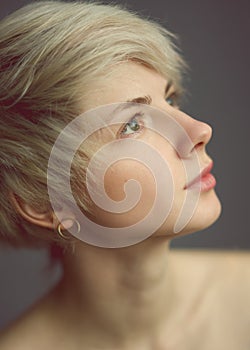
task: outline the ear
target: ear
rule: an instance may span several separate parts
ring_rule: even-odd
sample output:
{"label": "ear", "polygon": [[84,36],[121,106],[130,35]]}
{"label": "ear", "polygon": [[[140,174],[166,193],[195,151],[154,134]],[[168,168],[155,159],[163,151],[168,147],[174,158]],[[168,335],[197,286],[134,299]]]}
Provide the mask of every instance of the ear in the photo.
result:
{"label": "ear", "polygon": [[[23,217],[26,220],[31,223],[41,227],[52,229],[55,230],[59,223],[60,223],[56,215],[51,208],[45,210],[39,209],[25,202],[18,196],[13,193],[10,193],[10,199],[17,213]],[[60,217],[62,217],[74,219],[74,215],[65,208],[60,208]],[[65,229],[72,227],[72,223],[66,223],[63,225]]]}

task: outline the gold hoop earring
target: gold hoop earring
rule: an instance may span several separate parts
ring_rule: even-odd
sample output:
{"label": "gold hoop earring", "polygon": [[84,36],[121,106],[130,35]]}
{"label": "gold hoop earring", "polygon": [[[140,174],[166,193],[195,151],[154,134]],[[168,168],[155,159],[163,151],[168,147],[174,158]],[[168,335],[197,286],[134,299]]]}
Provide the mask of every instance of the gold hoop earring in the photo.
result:
{"label": "gold hoop earring", "polygon": [[63,221],[71,220],[72,222],[73,220],[73,225],[75,224],[77,227],[77,232],[75,234],[77,235],[80,231],[81,227],[79,222],[78,221],[78,220],[71,218],[66,218],[62,220],[62,222],[59,223],[57,227],[57,232],[59,236],[65,240],[71,240],[72,238],[72,236],[71,235],[67,235],[62,231]]}

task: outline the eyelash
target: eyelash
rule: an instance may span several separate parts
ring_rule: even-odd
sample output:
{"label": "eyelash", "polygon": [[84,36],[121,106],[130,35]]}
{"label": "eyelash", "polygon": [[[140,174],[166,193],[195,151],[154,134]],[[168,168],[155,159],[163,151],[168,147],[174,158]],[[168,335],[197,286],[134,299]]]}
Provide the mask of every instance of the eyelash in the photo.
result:
{"label": "eyelash", "polygon": [[[128,128],[130,123],[131,124],[134,121],[138,119],[138,117],[142,117],[143,115],[143,113],[139,112],[137,112],[122,128],[119,132],[119,136],[124,138],[127,137],[131,137],[128,135],[132,135],[140,133],[143,129],[144,127],[144,123],[142,122],[137,122],[138,128],[137,130],[131,130],[133,131],[125,135],[126,128]],[[178,93],[174,92],[165,99],[167,103],[171,106],[175,108],[178,108],[179,105],[178,104],[179,97]],[[167,102],[170,98],[173,102],[171,103]]]}
{"label": "eyelash", "polygon": [[[179,105],[179,97],[180,97],[177,92],[173,92],[171,95],[166,97],[165,99],[167,103],[171,106],[174,107],[178,107]],[[169,100],[170,99],[174,101],[171,103],[167,102],[167,100]]]}
{"label": "eyelash", "polygon": [[[119,136],[122,137],[130,137],[130,135],[137,134],[141,132],[144,127],[144,123],[142,121],[138,121],[138,117],[139,118],[143,116],[143,113],[139,112],[137,112],[122,128],[119,132]],[[137,125],[138,125],[138,129],[134,130],[132,130],[132,128],[128,125],[131,125],[135,120]],[[131,133],[125,134],[126,131],[129,126],[132,131]]]}

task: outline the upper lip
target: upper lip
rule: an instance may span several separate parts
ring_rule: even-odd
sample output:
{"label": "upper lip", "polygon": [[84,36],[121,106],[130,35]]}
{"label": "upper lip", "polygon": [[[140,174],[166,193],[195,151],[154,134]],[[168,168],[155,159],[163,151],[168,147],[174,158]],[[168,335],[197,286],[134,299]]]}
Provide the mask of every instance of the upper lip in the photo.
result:
{"label": "upper lip", "polygon": [[207,166],[201,171],[199,175],[186,185],[184,189],[188,188],[189,187],[195,183],[200,181],[201,178],[209,173],[210,173],[210,172],[213,167],[213,162],[211,161],[208,166]]}

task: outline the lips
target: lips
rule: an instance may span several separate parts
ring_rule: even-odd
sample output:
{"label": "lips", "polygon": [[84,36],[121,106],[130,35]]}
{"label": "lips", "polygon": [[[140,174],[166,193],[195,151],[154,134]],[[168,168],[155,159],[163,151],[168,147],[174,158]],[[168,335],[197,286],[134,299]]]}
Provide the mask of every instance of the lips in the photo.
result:
{"label": "lips", "polygon": [[202,178],[203,178],[208,174],[209,174],[213,167],[213,162],[211,162],[208,166],[203,169],[200,174],[185,186],[184,189],[187,189],[193,185],[193,184],[198,183],[199,183]]}

